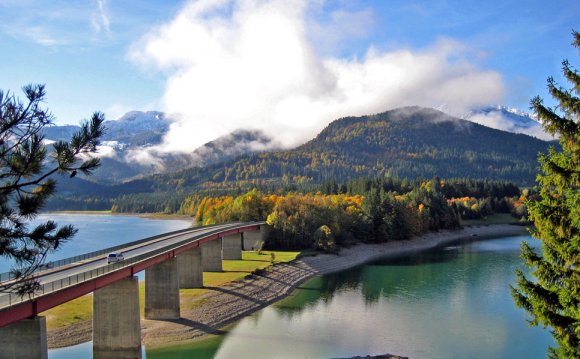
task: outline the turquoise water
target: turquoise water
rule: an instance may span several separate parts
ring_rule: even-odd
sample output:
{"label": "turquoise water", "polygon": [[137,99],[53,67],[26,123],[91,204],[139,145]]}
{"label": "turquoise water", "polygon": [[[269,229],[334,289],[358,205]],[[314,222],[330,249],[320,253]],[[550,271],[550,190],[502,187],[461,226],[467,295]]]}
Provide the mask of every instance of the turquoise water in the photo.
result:
{"label": "turquoise water", "polygon": [[547,348],[552,342],[548,331],[540,328],[531,328],[527,325],[525,313],[513,305],[509,292],[509,284],[514,282],[514,269],[520,266],[519,245],[522,240],[533,241],[528,235],[472,243],[445,248],[395,260],[380,261],[354,269],[313,279],[304,284],[289,297],[240,321],[225,335],[208,342],[199,342],[173,348],[147,352],[147,358],[184,358],[202,353],[199,357],[234,358],[331,358],[391,353],[416,358],[545,358]]}
{"label": "turquoise water", "polygon": [[[509,292],[509,284],[514,282],[514,269],[522,266],[519,257],[519,244],[523,239],[537,245],[529,236],[520,236],[471,243],[448,247],[395,260],[380,261],[338,273],[314,278],[302,285],[291,296],[240,321],[227,330],[225,335],[160,350],[144,350],[147,359],[179,358],[336,358],[360,355],[392,353],[415,358],[546,358],[546,348],[553,342],[547,330],[529,327],[524,312],[513,305]],[[49,358],[68,358],[91,357],[91,342],[74,347],[49,351]]]}
{"label": "turquoise water", "polygon": [[[191,221],[181,220],[158,220],[121,215],[100,215],[48,213],[39,215],[28,228],[35,228],[33,226],[53,219],[59,226],[71,224],[79,231],[72,240],[63,244],[58,251],[49,254],[47,261],[57,260],[110,247],[159,234],[186,228],[191,226]],[[0,262],[0,273],[10,271],[10,263],[3,258]]]}

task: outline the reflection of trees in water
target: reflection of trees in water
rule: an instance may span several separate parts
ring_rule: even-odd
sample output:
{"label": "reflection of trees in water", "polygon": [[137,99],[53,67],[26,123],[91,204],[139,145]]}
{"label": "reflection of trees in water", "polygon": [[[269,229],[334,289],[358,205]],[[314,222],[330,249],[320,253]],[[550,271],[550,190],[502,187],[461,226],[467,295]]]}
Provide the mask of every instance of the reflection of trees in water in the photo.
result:
{"label": "reflection of trees in water", "polygon": [[419,297],[421,301],[446,295],[458,287],[491,281],[498,276],[503,277],[511,275],[515,266],[519,265],[520,261],[516,253],[474,251],[468,246],[460,246],[422,252],[394,259],[380,260],[364,266],[337,273],[315,278],[300,286],[291,297],[286,298],[274,306],[279,314],[291,317],[302,312],[306,308],[322,303],[330,303],[336,294],[343,290],[360,289],[367,305],[372,305],[381,298],[402,297],[411,300]]}
{"label": "reflection of trees in water", "polygon": [[514,267],[520,263],[519,256],[510,253],[473,251],[464,246],[444,248],[434,251],[421,252],[413,255],[396,259],[376,262],[365,267],[361,278],[362,282],[361,291],[368,305],[377,301],[381,296],[387,298],[397,296],[413,298],[420,296],[421,299],[439,297],[454,290],[460,286],[473,285],[491,280],[498,276],[510,276]]}
{"label": "reflection of trees in water", "polygon": [[446,278],[438,278],[439,269],[432,265],[437,264],[445,265],[457,259],[459,254],[457,248],[453,247],[448,249],[415,253],[408,256],[392,259],[376,261],[366,266],[363,271],[362,280],[362,293],[367,304],[371,304],[377,301],[381,296],[388,297],[398,295],[400,291],[409,292],[426,285],[431,286],[436,285],[437,281]]}
{"label": "reflection of trees in water", "polygon": [[161,359],[184,358],[214,358],[220,348],[221,343],[224,339],[222,335],[200,340],[181,345],[150,349],[146,349],[146,359]]}
{"label": "reflection of trees in water", "polygon": [[290,296],[277,303],[274,307],[279,314],[290,318],[308,308],[321,303],[329,304],[332,300],[336,293],[345,290],[354,289],[360,286],[362,267],[356,267],[344,271],[313,278],[297,288],[294,293]]}

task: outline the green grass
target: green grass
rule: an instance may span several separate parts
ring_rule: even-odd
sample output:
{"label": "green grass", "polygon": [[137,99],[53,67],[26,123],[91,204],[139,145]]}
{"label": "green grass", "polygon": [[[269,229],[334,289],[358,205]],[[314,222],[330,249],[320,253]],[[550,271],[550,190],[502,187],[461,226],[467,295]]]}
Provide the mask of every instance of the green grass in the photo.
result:
{"label": "green grass", "polygon": [[504,213],[498,213],[481,219],[469,220],[462,220],[461,223],[464,226],[481,225],[504,224],[518,224],[519,220],[510,214]]}
{"label": "green grass", "polygon": [[[242,252],[242,260],[223,260],[223,272],[204,272],[204,286],[209,287],[222,286],[234,281],[242,279],[257,269],[263,269],[271,265],[271,253],[275,254],[275,263],[289,262],[297,258],[302,252],[262,251],[262,253],[252,252]],[[49,330],[73,324],[79,322],[92,319],[92,312],[93,308],[92,293],[84,296],[58,306],[42,313],[47,319],[47,327]],[[184,289],[180,290],[180,300],[181,308],[185,310],[192,309],[202,304],[204,299],[199,297],[208,292],[210,289],[201,288],[197,289]],[[140,282],[139,287],[140,306],[142,317],[144,312],[144,283]]]}
{"label": "green grass", "polygon": [[93,303],[92,293],[79,298],[78,298],[56,307],[42,313],[42,315],[46,316],[47,328],[52,329],[57,328],[92,319]]}

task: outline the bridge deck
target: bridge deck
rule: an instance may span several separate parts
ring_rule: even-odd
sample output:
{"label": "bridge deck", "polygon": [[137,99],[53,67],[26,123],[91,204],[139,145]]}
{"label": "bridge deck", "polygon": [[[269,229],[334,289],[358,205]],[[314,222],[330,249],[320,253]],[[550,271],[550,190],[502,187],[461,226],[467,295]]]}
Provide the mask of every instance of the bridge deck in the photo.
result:
{"label": "bridge deck", "polygon": [[171,233],[133,242],[113,248],[124,253],[125,261],[107,264],[106,253],[83,259],[54,269],[36,273],[35,278],[41,285],[39,290],[29,296],[22,297],[14,293],[5,293],[0,296],[0,327],[10,324],[22,319],[35,316],[39,313],[58,305],[79,297],[124,278],[130,277],[145,269],[175,256],[191,248],[199,247],[202,243],[229,235],[249,231],[259,230],[265,222],[253,222],[249,223],[238,223],[195,228]]}

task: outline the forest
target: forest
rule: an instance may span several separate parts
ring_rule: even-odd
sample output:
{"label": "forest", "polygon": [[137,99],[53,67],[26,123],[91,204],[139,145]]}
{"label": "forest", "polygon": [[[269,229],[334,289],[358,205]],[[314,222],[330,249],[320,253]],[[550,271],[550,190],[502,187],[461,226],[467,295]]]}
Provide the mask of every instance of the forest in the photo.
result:
{"label": "forest", "polygon": [[254,189],[239,195],[227,195],[209,196],[194,194],[187,196],[181,204],[179,212],[193,216],[197,225],[204,225],[237,221],[266,221],[272,228],[266,247],[280,249],[300,249],[311,248],[333,252],[341,246],[361,242],[377,243],[387,241],[407,239],[434,230],[460,228],[463,219],[481,218],[496,213],[510,213],[519,218],[525,216],[525,200],[530,194],[528,190],[520,191],[518,187],[508,182],[480,181],[468,179],[450,180],[433,179],[412,181],[387,178],[361,178],[341,184],[328,180],[314,192],[267,193]]}

